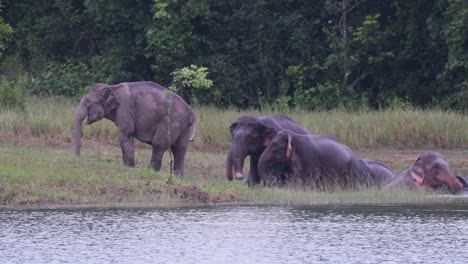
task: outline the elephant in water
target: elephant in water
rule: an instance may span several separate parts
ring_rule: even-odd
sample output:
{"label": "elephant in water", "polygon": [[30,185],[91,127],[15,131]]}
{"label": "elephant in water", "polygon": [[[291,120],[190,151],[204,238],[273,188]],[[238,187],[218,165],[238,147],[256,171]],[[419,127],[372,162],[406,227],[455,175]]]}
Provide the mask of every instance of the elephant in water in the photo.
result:
{"label": "elephant in water", "polygon": [[383,187],[392,181],[396,178],[396,173],[389,167],[384,163],[379,161],[363,159],[364,162],[369,166],[370,172],[370,174],[372,178],[372,185],[378,187]]}
{"label": "elephant in water", "polygon": [[370,169],[366,162],[356,157],[352,150],[335,138],[324,135],[301,135],[288,130],[281,130],[262,154],[258,163],[258,172],[265,185],[274,185],[278,186],[285,185],[293,185],[306,186],[320,190],[328,190],[354,188],[372,184],[372,179],[370,173]]}
{"label": "elephant in water", "polygon": [[311,134],[308,130],[297,123],[289,117],[285,115],[273,115],[269,116],[240,116],[237,121],[231,124],[230,129],[232,137],[232,146],[230,151],[227,156],[226,167],[226,175],[230,182],[233,178],[233,168],[234,170],[236,179],[243,179],[243,167],[245,158],[250,155],[250,169],[248,174],[247,183],[251,186],[260,183],[260,177],[258,176],[257,167],[259,157],[272,140],[281,129],[288,129],[296,133],[303,134]]}
{"label": "elephant in water", "polygon": [[170,148],[174,156],[174,169],[176,174],[183,175],[184,171],[184,161],[189,142],[193,140],[195,133],[196,119],[191,107],[178,95],[153,82],[129,82],[112,85],[98,83],[93,86],[87,94],[83,96],[80,103],[75,112],[75,126],[74,131],[75,155],[80,155],[83,119],[87,117],[87,125],[91,124],[103,118],[110,120],[117,126],[124,165],[131,167],[135,167],[134,152],[134,138],[148,144],[152,145],[152,155],[150,165],[157,172],[161,167],[161,160],[165,151]]}
{"label": "elephant in water", "polygon": [[448,163],[440,153],[432,151],[428,151],[419,156],[418,158],[411,167],[402,172],[396,179],[387,185],[388,188],[402,188],[417,189],[419,188],[437,190],[443,188],[447,188],[452,192],[457,192],[462,191],[463,185],[450,170]]}

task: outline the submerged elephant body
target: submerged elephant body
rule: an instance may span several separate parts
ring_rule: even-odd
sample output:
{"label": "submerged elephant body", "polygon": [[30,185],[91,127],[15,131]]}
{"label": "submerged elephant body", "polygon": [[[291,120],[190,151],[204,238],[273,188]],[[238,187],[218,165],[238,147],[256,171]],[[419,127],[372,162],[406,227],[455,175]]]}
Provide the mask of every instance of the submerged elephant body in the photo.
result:
{"label": "submerged elephant body", "polygon": [[150,164],[153,169],[157,170],[161,169],[161,160],[165,151],[170,148],[174,155],[174,169],[177,174],[182,175],[184,170],[184,161],[189,142],[195,135],[195,117],[191,108],[182,98],[163,87],[153,82],[129,82],[112,85],[98,83],[93,86],[87,94],[83,96],[80,103],[75,112],[75,127],[74,134],[76,155],[80,155],[82,130],[83,120],[87,117],[87,125],[91,124],[103,118],[110,120],[118,127],[120,145],[122,150],[122,156],[124,164],[131,167],[135,166],[134,153],[134,138],[148,144],[152,145],[152,156]]}
{"label": "submerged elephant body", "polygon": [[428,151],[419,156],[418,158],[411,167],[402,172],[396,179],[388,184],[386,188],[397,188],[420,189],[427,189],[438,190],[444,188],[446,188],[453,192],[457,192],[463,189],[463,183],[453,175],[449,168],[448,164],[440,153],[432,151]]}
{"label": "submerged elephant body", "polygon": [[250,155],[250,168],[247,181],[250,186],[260,183],[260,179],[257,170],[258,159],[264,150],[270,143],[272,139],[276,136],[276,133],[282,129],[288,129],[299,134],[311,134],[308,130],[297,123],[289,117],[284,115],[273,115],[269,116],[243,116],[238,118],[237,121],[231,124],[230,129],[232,137],[232,147],[227,157],[226,166],[226,175],[229,181],[233,179],[233,171],[234,169],[236,179],[243,179],[243,167],[245,158]]}
{"label": "submerged elephant body", "polygon": [[372,185],[378,187],[383,187],[390,183],[391,182],[396,178],[396,173],[388,166],[384,163],[379,161],[363,159],[363,160],[367,165],[369,167],[370,173],[372,180]]}
{"label": "submerged elephant body", "polygon": [[317,189],[329,190],[340,188],[352,188],[367,185],[372,183],[369,166],[362,160],[356,157],[350,148],[343,144],[333,137],[322,135],[301,135],[288,130],[281,130],[266,149],[261,156],[258,165],[259,175],[266,185],[287,185],[289,184],[306,186]]}

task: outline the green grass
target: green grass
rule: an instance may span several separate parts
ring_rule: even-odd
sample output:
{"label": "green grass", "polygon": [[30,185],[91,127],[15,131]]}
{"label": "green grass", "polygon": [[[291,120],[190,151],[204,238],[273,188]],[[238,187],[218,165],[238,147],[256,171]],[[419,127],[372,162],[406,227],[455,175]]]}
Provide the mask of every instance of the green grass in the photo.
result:
{"label": "green grass", "polygon": [[[198,118],[197,135],[189,150],[186,163],[186,177],[182,179],[174,177],[171,184],[168,166],[169,161],[166,153],[162,172],[156,173],[146,167],[149,160],[150,150],[147,145],[138,144],[136,149],[137,167],[133,169],[122,166],[120,150],[117,146],[117,130],[112,122],[104,120],[83,128],[84,138],[81,158],[72,155],[72,139],[73,117],[77,101],[63,98],[28,98],[25,111],[11,110],[0,107],[0,206],[123,206],[130,205],[159,207],[213,203],[242,204],[299,204],[444,202],[461,199],[424,193],[401,191],[362,190],[358,192],[315,192],[284,188],[248,188],[240,181],[228,182],[224,175],[225,155],[231,144],[231,137],[227,127],[241,115],[267,115],[275,112],[223,110],[210,107],[198,107],[194,109]],[[381,160],[398,172],[408,167],[424,149],[435,149],[440,151],[449,162],[453,172],[468,176],[468,117],[460,113],[436,110],[394,110],[350,112],[343,111],[311,112],[287,109],[285,113],[315,133],[333,135],[351,147],[360,157]]]}
{"label": "green grass", "polygon": [[[468,116],[457,112],[437,110],[395,110],[390,109],[381,111],[362,111],[354,112],[338,111],[314,112],[295,110],[289,110],[280,113],[287,114],[314,133],[331,135],[336,137],[344,143],[353,148],[389,147],[414,148],[459,148],[468,146]],[[64,98],[28,98],[25,111],[0,109],[0,134],[8,135],[2,138],[19,140],[22,138],[35,139],[59,144],[68,143],[72,140],[73,117],[78,101]],[[201,150],[217,150],[229,148],[231,142],[228,126],[241,115],[266,115],[275,113],[271,111],[261,113],[256,110],[241,111],[233,110],[222,110],[211,107],[196,107],[195,111],[198,119],[196,140],[194,144],[195,148]],[[116,143],[117,129],[111,121],[103,120],[89,126],[84,126],[83,132],[85,140]]]}
{"label": "green grass", "polygon": [[[167,173],[170,159],[166,154],[161,172],[154,172],[146,167],[151,151],[147,148],[137,149],[137,168],[128,168],[123,166],[119,148],[103,146],[83,150],[82,157],[73,156],[71,148],[0,145],[0,207],[46,207],[57,206],[61,207],[78,206],[145,206],[162,207],[207,204],[301,204],[400,203],[465,201],[459,196],[438,196],[431,193],[412,192],[403,190],[395,191],[384,191],[373,189],[337,192],[318,192],[284,188],[271,188],[263,187],[249,188],[240,181],[229,182],[223,175],[225,155],[218,153],[200,152],[192,150],[188,153],[186,165],[186,175],[183,179],[173,176],[170,184],[171,176]],[[409,158],[400,158],[388,163],[395,168],[408,166],[408,159],[420,153],[416,150],[406,154]],[[382,150],[359,154],[369,157],[385,156],[392,161],[394,153]],[[465,150],[446,151],[449,157],[462,157],[466,154]],[[463,165],[467,163],[468,155],[450,165]]]}

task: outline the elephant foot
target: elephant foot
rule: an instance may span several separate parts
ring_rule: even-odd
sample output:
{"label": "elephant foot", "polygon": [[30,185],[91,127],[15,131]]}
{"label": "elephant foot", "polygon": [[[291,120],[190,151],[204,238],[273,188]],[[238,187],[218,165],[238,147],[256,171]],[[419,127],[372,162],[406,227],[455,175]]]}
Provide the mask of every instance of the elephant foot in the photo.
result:
{"label": "elephant foot", "polygon": [[240,173],[236,173],[235,176],[235,177],[237,180],[241,180],[245,177]]}

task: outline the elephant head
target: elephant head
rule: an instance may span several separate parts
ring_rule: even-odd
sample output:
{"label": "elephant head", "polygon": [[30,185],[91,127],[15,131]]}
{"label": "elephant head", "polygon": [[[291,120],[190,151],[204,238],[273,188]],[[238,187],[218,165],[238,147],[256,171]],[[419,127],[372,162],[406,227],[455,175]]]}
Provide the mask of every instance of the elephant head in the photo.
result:
{"label": "elephant head", "polygon": [[296,152],[292,137],[290,133],[282,129],[274,138],[261,155],[258,164],[258,172],[265,185],[274,186],[283,185],[288,174],[300,172],[301,168],[301,161]]}
{"label": "elephant head", "polygon": [[249,155],[256,155],[258,158],[265,148],[272,140],[277,133],[276,129],[269,126],[255,117],[250,117],[246,116],[240,118],[235,122],[231,124],[230,129],[233,141],[231,150],[227,156],[226,175],[229,180],[232,180],[232,169],[234,169],[236,179],[243,179],[243,167],[245,158]]}
{"label": "elephant head", "polygon": [[417,186],[425,187],[429,188],[436,189],[443,187],[447,187],[449,190],[459,192],[463,187],[462,183],[451,173],[448,164],[440,153],[431,151],[429,151],[422,154],[414,163],[410,169],[410,174],[413,180]]}
{"label": "elephant head", "polygon": [[82,124],[85,117],[87,117],[87,121],[86,124],[89,125],[105,117],[110,117],[119,104],[119,101],[114,86],[98,83],[93,86],[87,94],[83,96],[75,112],[74,136],[75,148],[75,154],[79,156],[80,154],[82,130]]}

